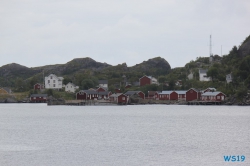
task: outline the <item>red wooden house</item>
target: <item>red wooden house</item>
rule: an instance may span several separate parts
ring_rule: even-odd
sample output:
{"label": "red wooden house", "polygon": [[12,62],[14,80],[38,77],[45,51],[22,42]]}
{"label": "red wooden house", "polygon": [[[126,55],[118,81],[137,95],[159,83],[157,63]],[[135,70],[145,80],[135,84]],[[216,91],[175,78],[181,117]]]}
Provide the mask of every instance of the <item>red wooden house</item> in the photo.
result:
{"label": "red wooden house", "polygon": [[101,91],[99,92],[98,93],[98,99],[108,99],[112,94],[112,92],[105,91]]}
{"label": "red wooden house", "polygon": [[178,94],[174,91],[161,91],[163,92],[159,93],[159,100],[178,100]]}
{"label": "red wooden house", "polygon": [[129,96],[129,97],[134,95],[138,95],[140,98],[145,99],[145,94],[143,92],[139,91],[128,91],[124,94],[128,96]]}
{"label": "red wooden house", "polygon": [[186,100],[186,91],[175,91],[178,95],[178,100]]}
{"label": "red wooden house", "polygon": [[206,101],[224,101],[226,96],[224,93],[220,92],[206,92],[201,95],[201,100]]}
{"label": "red wooden house", "polygon": [[110,101],[115,103],[122,104],[127,104],[128,100],[128,96],[125,95],[121,93],[115,93],[117,94],[112,94],[110,97]]}
{"label": "red wooden house", "polygon": [[153,84],[158,84],[157,79],[151,76],[146,76],[146,75],[142,77],[139,79],[139,85],[142,86]]}
{"label": "red wooden house", "polygon": [[76,94],[76,100],[97,100],[99,96],[97,91],[91,90],[82,90],[77,93]]}
{"label": "red wooden house", "polygon": [[36,83],[34,86],[34,90],[39,90],[44,89],[44,85],[39,83]]}
{"label": "red wooden house", "polygon": [[154,95],[154,98],[155,100],[159,100],[159,95],[161,92],[160,91],[156,91]]}
{"label": "red wooden house", "polygon": [[95,90],[98,92],[103,92],[107,91],[107,88],[101,87],[99,87]]}
{"label": "red wooden house", "polygon": [[203,93],[208,92],[215,92],[217,90],[214,88],[208,88],[204,90]]}
{"label": "red wooden house", "polygon": [[155,95],[157,91],[148,91],[148,97],[146,98],[151,99],[155,99]]}
{"label": "red wooden house", "polygon": [[121,93],[121,90],[117,88],[115,89],[115,93]]}
{"label": "red wooden house", "polygon": [[131,86],[133,85],[129,84],[124,87],[127,89],[133,87]]}
{"label": "red wooden house", "polygon": [[186,101],[199,100],[200,100],[201,96],[201,92],[199,90],[192,88],[187,91],[186,92]]}
{"label": "red wooden house", "polygon": [[30,102],[33,103],[46,103],[47,101],[47,94],[31,94],[30,98]]}

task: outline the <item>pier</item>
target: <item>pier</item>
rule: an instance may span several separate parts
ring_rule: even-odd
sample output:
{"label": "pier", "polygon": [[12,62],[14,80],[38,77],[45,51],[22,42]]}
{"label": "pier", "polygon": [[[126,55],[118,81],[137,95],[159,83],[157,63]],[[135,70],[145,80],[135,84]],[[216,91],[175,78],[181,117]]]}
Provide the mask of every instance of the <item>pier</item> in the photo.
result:
{"label": "pier", "polygon": [[188,101],[187,104],[190,105],[221,105],[222,103],[222,101]]}

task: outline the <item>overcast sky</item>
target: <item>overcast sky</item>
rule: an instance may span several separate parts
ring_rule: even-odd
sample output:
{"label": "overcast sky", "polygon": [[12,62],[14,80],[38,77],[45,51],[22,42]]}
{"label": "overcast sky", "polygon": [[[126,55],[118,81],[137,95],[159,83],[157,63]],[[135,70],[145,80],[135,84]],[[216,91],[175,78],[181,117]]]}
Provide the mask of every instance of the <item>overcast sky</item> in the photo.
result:
{"label": "overcast sky", "polygon": [[17,63],[29,67],[33,67],[54,64],[60,64],[65,63],[75,58],[90,57],[97,61],[115,65],[126,62],[129,67],[145,60],[159,56],[166,59],[170,64],[172,68],[177,67],[182,67],[188,62],[195,59],[200,56],[205,57],[209,57],[209,37],[211,33],[213,45],[212,50],[213,54],[221,55],[221,45],[222,47],[222,54],[227,54],[234,45],[239,46],[250,33],[250,0],[191,0],[187,1],[183,0],[107,0],[0,0],[0,66],[11,63]]}

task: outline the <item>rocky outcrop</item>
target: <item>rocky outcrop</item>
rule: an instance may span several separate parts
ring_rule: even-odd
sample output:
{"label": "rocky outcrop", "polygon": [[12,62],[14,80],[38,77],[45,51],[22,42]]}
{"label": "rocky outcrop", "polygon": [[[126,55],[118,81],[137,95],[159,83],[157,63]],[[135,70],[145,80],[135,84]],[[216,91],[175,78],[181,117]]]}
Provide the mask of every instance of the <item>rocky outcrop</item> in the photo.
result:
{"label": "rocky outcrop", "polygon": [[58,99],[51,96],[49,96],[47,100],[47,105],[65,105],[65,100],[60,98]]}
{"label": "rocky outcrop", "polygon": [[15,98],[9,97],[8,98],[2,99],[0,99],[0,103],[18,103],[18,102]]}
{"label": "rocky outcrop", "polygon": [[148,60],[136,65],[129,68],[130,71],[135,71],[142,72],[148,75],[153,75],[166,74],[171,70],[171,66],[169,64],[165,59],[160,57],[156,57]]}
{"label": "rocky outcrop", "polygon": [[240,55],[244,57],[248,55],[250,55],[250,35],[249,35],[242,44],[239,48],[238,50]]}

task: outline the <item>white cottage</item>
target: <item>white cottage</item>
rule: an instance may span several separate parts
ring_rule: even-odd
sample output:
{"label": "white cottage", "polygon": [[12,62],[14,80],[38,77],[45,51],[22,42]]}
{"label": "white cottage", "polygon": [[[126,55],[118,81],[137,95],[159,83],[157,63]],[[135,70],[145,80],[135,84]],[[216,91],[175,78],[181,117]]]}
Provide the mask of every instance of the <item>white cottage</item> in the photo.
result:
{"label": "white cottage", "polygon": [[99,80],[99,87],[109,88],[108,87],[108,80]]}
{"label": "white cottage", "polygon": [[47,77],[45,77],[45,89],[61,89],[63,85],[63,79],[65,78],[61,77],[57,77],[55,74],[51,74]]}
{"label": "white cottage", "polygon": [[232,82],[233,76],[232,78],[232,74],[228,74],[227,76],[226,74],[226,79],[227,83],[228,83]]}
{"label": "white cottage", "polygon": [[199,80],[202,81],[211,81],[211,78],[209,77],[207,77],[207,72],[208,70],[203,69],[199,69]]}
{"label": "white cottage", "polygon": [[79,86],[74,85],[73,83],[69,82],[69,83],[65,85],[65,90],[66,92],[70,92],[75,93],[76,89],[79,89]]}

